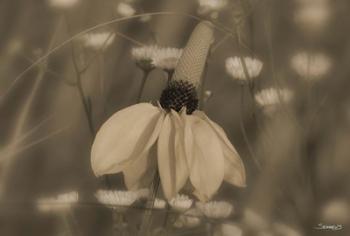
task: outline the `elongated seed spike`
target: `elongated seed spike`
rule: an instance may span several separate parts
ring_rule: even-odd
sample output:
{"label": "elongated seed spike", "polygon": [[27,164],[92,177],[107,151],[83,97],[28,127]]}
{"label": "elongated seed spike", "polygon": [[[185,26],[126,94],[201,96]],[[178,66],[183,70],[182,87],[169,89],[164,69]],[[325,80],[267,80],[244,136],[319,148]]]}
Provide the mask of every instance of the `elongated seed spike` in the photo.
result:
{"label": "elongated seed spike", "polygon": [[180,80],[188,82],[194,86],[198,87],[201,81],[201,77],[204,69],[210,46],[214,41],[214,37],[213,28],[211,23],[207,21],[203,21],[198,24],[194,30],[191,35],[175,70],[173,80],[176,81],[180,81]]}

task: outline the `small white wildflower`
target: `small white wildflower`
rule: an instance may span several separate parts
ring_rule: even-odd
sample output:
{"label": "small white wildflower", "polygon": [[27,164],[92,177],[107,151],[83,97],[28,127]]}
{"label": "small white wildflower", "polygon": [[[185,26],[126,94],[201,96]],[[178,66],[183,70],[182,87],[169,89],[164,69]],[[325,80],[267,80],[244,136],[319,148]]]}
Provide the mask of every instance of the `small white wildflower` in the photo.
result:
{"label": "small white wildflower", "polygon": [[125,17],[133,16],[136,12],[136,11],[131,5],[127,3],[122,2],[120,3],[119,3],[116,9],[117,13],[122,16]]}
{"label": "small white wildflower", "polygon": [[232,213],[234,209],[233,207],[234,206],[229,203],[224,201],[213,201],[205,203],[201,202],[197,202],[196,205],[196,207],[206,216],[210,218],[218,219],[221,218],[225,218],[229,217]]}
{"label": "small white wildflower", "polygon": [[290,226],[283,223],[280,223],[278,222],[273,224],[274,231],[279,235],[288,236],[302,236],[302,234],[298,231]]}
{"label": "small white wildflower", "polygon": [[175,68],[182,54],[183,49],[173,48],[168,47],[166,48],[158,48],[156,53],[155,53],[153,61],[155,66],[166,71],[173,71]]}
{"label": "small white wildflower", "polygon": [[[243,80],[247,80],[245,70],[240,57],[231,57],[226,59],[226,69],[227,73],[233,77],[235,79]],[[258,76],[262,70],[263,64],[259,59],[248,57],[244,57],[243,60],[244,60],[247,71],[250,80]]]}
{"label": "small white wildflower", "polygon": [[191,206],[193,202],[193,200],[191,199],[186,195],[179,194],[174,198],[169,201],[170,206],[174,209],[181,212],[188,210]]}
{"label": "small white wildflower", "polygon": [[346,200],[344,199],[333,199],[325,204],[322,208],[321,211],[321,218],[322,222],[338,224],[345,224],[349,222],[350,220],[350,207]]}
{"label": "small white wildflower", "polygon": [[142,197],[143,197],[143,192],[135,191],[128,191],[108,190],[98,190],[96,194],[96,196],[99,202],[103,204],[107,205],[113,208],[115,207],[122,206],[128,206],[132,205],[135,201]]}
{"label": "small white wildflower", "polygon": [[218,14],[218,12],[226,7],[228,2],[227,0],[198,0],[199,7],[198,12],[198,14],[204,15],[205,14],[210,14],[212,18],[217,18]]}
{"label": "small white wildflower", "polygon": [[38,200],[37,205],[39,211],[44,212],[59,212],[68,210],[74,203],[78,202],[79,198],[78,192],[74,191],[72,192],[71,192],[60,194],[55,197],[47,198],[42,198]]}
{"label": "small white wildflower", "polygon": [[73,7],[81,0],[48,0],[48,3],[51,7],[59,9],[68,9]]}
{"label": "small white wildflower", "polygon": [[166,205],[166,201],[162,199],[156,198],[154,200],[154,206],[152,206],[156,209],[164,209]]}
{"label": "small white wildflower", "polygon": [[174,226],[177,228],[182,228],[187,227],[185,228],[190,228],[198,226],[201,222],[200,215],[201,217],[201,212],[197,209],[195,208],[193,208],[180,215],[174,223]]}
{"label": "small white wildflower", "polygon": [[111,32],[105,31],[104,32],[100,32],[88,33],[82,36],[80,39],[84,45],[85,47],[90,48],[94,50],[104,50],[113,43],[113,42],[115,38],[115,33]]}
{"label": "small white wildflower", "polygon": [[294,15],[294,20],[295,22],[301,29],[311,33],[318,32],[325,28],[325,27],[329,21],[331,14],[328,4],[322,1],[310,1],[302,4],[297,10]]}
{"label": "small white wildflower", "polygon": [[236,224],[224,223],[226,224],[221,224],[219,228],[218,226],[216,233],[215,231],[214,236],[218,235],[223,236],[241,236],[243,235],[243,231],[240,226],[239,226]]}
{"label": "small white wildflower", "polygon": [[288,89],[284,88],[285,89],[267,88],[269,89],[264,89],[259,92],[255,94],[255,100],[259,106],[263,108],[265,112],[269,113],[274,111],[277,105],[285,103],[287,103],[292,99],[293,95],[292,91]]}
{"label": "small white wildflower", "polygon": [[133,48],[132,47],[131,54],[136,63],[142,70],[149,71],[155,68],[154,61],[155,56],[159,48],[159,47],[155,45],[151,45],[149,46],[145,46]]}
{"label": "small white wildflower", "polygon": [[327,55],[320,53],[313,53],[302,52],[295,54],[291,59],[291,66],[296,72],[300,76],[305,79],[312,80],[320,79],[323,76],[328,73],[332,65],[332,61],[331,60]]}

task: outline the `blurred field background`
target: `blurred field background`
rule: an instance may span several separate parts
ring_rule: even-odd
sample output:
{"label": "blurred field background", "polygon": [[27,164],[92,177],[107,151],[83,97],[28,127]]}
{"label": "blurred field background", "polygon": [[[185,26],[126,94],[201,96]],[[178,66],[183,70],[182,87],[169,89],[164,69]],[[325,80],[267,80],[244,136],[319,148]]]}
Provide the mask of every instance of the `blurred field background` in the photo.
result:
{"label": "blurred field background", "polygon": [[[93,140],[77,85],[76,63],[80,69],[86,68],[81,74],[82,88],[91,105],[93,130],[97,130],[108,117],[117,111],[136,102],[142,74],[135,64],[130,53],[131,47],[153,44],[182,48],[199,19],[211,20],[217,28],[206,75],[205,87],[212,95],[205,105],[206,115],[221,125],[240,154],[247,170],[247,188],[243,190],[224,184],[217,197],[233,201],[237,212],[235,222],[248,235],[349,235],[350,154],[350,32],[350,1],[343,0],[231,0],[216,18],[198,13],[199,3],[194,0],[80,0],[75,6],[64,8],[52,5],[53,0],[1,0],[0,5],[0,188],[0,235],[58,235],[60,225],[57,217],[44,215],[38,212],[35,205],[38,198],[71,191],[79,191],[79,201],[93,202],[96,189],[106,188],[106,181],[93,176],[90,164],[90,149]],[[255,102],[247,87],[226,73],[225,59],[234,56],[250,56],[259,58],[263,63],[262,73],[254,81],[256,92],[269,87],[287,88],[294,92],[293,102],[281,106],[278,111],[268,114]],[[77,206],[71,212],[81,235],[112,235],[111,212],[105,207]],[[300,52],[322,53],[328,57],[332,66],[319,78],[303,78],[291,65],[292,56]],[[78,34],[93,27],[91,32],[109,32],[115,34],[112,44],[97,50],[84,46]],[[148,80],[142,98],[145,102],[157,100],[166,84],[163,71],[154,70]],[[325,20],[321,13],[298,13],[305,4],[326,5],[329,15]],[[125,189],[121,174],[108,177],[111,188]],[[338,231],[313,229],[319,224],[343,224],[343,229]],[[121,2],[131,5],[135,12],[122,12],[118,7]],[[315,15],[313,24],[303,18]],[[202,232],[186,234],[185,229],[183,235],[206,235]],[[277,228],[290,227],[290,231],[282,231]],[[237,31],[241,37],[241,43],[237,43]],[[155,12],[164,12],[154,15],[146,15]],[[242,132],[242,123],[247,137]],[[123,20],[110,22],[119,18]]]}

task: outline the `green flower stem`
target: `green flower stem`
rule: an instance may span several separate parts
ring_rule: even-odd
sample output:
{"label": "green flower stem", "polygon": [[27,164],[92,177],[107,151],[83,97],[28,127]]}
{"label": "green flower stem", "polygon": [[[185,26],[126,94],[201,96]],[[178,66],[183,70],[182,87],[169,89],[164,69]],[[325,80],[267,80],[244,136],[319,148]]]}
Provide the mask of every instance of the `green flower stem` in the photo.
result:
{"label": "green flower stem", "polygon": [[154,179],[152,183],[151,190],[151,195],[148,202],[146,208],[148,209],[145,211],[139,233],[139,236],[146,236],[150,234],[150,229],[152,224],[153,214],[153,210],[156,197],[158,193],[160,182],[160,178],[158,170],[157,170],[155,174]]}
{"label": "green flower stem", "polygon": [[143,73],[141,85],[138,93],[137,99],[137,103],[140,103],[141,101],[142,96],[143,92],[148,76],[150,72],[151,71],[143,70]]}

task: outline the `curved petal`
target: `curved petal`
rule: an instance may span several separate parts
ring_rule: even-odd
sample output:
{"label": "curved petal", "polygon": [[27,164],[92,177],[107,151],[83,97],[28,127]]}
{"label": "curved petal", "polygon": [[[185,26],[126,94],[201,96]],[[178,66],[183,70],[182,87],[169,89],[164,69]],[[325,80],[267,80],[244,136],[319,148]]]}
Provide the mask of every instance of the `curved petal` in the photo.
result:
{"label": "curved petal", "polygon": [[152,148],[151,150],[142,154],[134,160],[127,164],[123,170],[124,180],[124,182],[126,186],[129,190],[134,190],[139,189],[144,187],[148,187],[151,183],[153,179],[156,168],[156,158],[155,154],[152,150],[154,149]]}
{"label": "curved petal", "polygon": [[246,177],[244,165],[238,153],[234,147],[229,140],[224,131],[218,124],[212,121],[206,116],[204,112],[196,111],[194,114],[207,122],[212,128],[220,139],[224,154],[225,162],[225,175],[224,180],[234,185],[240,187],[246,187]]}
{"label": "curved petal", "polygon": [[183,152],[181,152],[181,146],[177,140],[179,139],[179,130],[177,129],[179,126],[177,115],[175,112],[171,112],[170,114],[166,115],[163,124],[159,137],[158,144],[158,167],[162,186],[164,194],[167,199],[171,199],[176,196],[176,194],[184,185],[188,177],[188,174],[186,162],[184,159]]}
{"label": "curved petal", "polygon": [[183,114],[182,115],[185,120],[185,127],[184,140],[185,150],[188,166],[190,173],[190,179],[192,184],[196,190],[197,196],[203,201],[209,200],[215,192],[219,189],[224,177],[224,158],[222,148],[219,139],[208,123],[196,116]]}
{"label": "curved petal", "polygon": [[98,132],[92,146],[91,155],[91,162],[92,168],[96,176],[120,172],[126,166],[124,165],[133,160],[142,154],[148,151],[155,142],[159,134],[162,123],[165,114],[158,108],[148,103],[141,103],[126,108],[116,113],[104,123]]}

